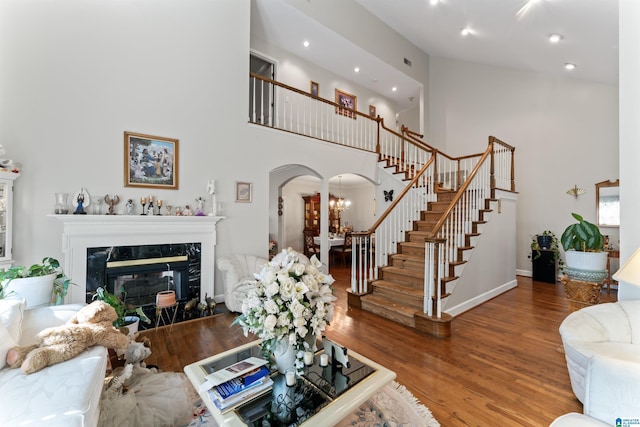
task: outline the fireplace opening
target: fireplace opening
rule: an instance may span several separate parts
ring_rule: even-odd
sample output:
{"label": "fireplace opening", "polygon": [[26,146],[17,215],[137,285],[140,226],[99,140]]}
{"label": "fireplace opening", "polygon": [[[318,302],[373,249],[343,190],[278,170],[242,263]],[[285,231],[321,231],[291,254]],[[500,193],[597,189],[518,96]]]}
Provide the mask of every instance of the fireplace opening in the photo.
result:
{"label": "fireplace opening", "polygon": [[142,307],[154,324],[156,296],[158,292],[169,290],[175,291],[182,320],[200,316],[196,311],[185,313],[185,307],[192,300],[201,301],[201,243],[177,244],[98,247],[87,249],[87,259],[86,302],[91,303],[98,287],[102,287],[111,293],[121,296],[126,304]]}

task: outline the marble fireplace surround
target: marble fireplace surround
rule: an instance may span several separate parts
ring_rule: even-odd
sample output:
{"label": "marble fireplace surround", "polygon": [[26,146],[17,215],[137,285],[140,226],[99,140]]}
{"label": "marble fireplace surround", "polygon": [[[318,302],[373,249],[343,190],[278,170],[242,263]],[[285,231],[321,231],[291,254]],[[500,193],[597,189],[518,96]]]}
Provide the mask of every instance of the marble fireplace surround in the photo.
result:
{"label": "marble fireplace surround", "polygon": [[65,272],[75,284],[70,286],[65,303],[84,303],[86,291],[87,261],[87,248],[110,246],[127,246],[178,243],[201,243],[201,296],[214,294],[216,230],[216,223],[225,217],[209,216],[152,216],[140,215],[136,216],[118,215],[48,215],[63,222],[62,245],[63,258],[62,263]]}

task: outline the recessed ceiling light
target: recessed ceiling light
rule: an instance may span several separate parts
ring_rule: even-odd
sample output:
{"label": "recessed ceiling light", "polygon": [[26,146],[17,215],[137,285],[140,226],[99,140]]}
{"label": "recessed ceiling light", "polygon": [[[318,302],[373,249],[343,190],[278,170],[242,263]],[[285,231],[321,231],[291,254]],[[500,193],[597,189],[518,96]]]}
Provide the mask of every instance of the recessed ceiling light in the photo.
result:
{"label": "recessed ceiling light", "polygon": [[549,41],[552,43],[557,43],[562,40],[563,36],[559,34],[551,34],[549,37]]}
{"label": "recessed ceiling light", "polygon": [[471,29],[467,27],[463,28],[462,28],[460,32],[462,36],[467,36],[471,34]]}
{"label": "recessed ceiling light", "polygon": [[354,70],[354,72],[358,73],[360,70],[360,68],[359,67],[355,67]]}
{"label": "recessed ceiling light", "polygon": [[395,91],[393,92],[397,91],[397,87],[394,86],[392,89],[392,91]]}
{"label": "recessed ceiling light", "polygon": [[577,65],[572,63],[565,63],[564,67],[565,67],[566,70],[573,70],[578,67],[577,66]]}
{"label": "recessed ceiling light", "polygon": [[430,0],[430,4],[433,5],[437,5],[439,1],[440,0]]}
{"label": "recessed ceiling light", "polygon": [[310,43],[308,42],[310,41],[305,40],[303,43],[304,48],[305,47],[308,47]]}

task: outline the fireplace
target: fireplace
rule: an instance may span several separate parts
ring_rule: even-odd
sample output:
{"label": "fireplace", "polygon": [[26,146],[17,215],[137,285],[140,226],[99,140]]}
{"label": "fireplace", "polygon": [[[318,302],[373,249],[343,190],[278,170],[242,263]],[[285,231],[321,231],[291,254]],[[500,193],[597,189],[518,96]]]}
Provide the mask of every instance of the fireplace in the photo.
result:
{"label": "fireplace", "polygon": [[97,288],[102,287],[112,294],[121,295],[126,303],[138,306],[154,305],[157,293],[162,291],[175,290],[177,302],[185,302],[194,298],[200,300],[201,243],[191,243],[178,244],[146,245],[87,248],[86,302],[92,301]]}
{"label": "fireplace", "polygon": [[[123,250],[132,256],[125,261],[132,261],[144,251],[147,258],[169,258],[163,260],[143,261],[143,263],[152,264],[154,271],[140,272],[156,279],[164,277],[164,283],[180,281],[180,298],[184,300],[197,297],[202,302],[205,296],[216,296],[214,284],[215,270],[216,223],[224,217],[204,216],[181,216],[71,215],[48,215],[61,221],[63,225],[62,238],[63,268],[74,284],[69,287],[69,293],[65,299],[65,303],[84,303],[97,286],[93,272],[90,278],[88,265],[90,256],[107,258],[112,255],[105,253],[111,248],[128,248]],[[169,253],[157,252],[162,246],[175,248],[181,245],[193,249],[199,245],[200,268],[193,268],[190,251],[176,255]],[[172,257],[186,255],[189,259],[187,280],[185,274],[183,260]],[[125,264],[112,264],[112,268],[131,267]],[[197,280],[199,289],[195,291],[194,284]],[[126,272],[121,276],[127,276],[131,272]],[[169,271],[165,261],[169,261]],[[141,276],[138,285],[144,280]],[[154,286],[159,286],[157,279]],[[186,280],[188,288],[184,288]],[[221,289],[218,294],[224,294]]]}

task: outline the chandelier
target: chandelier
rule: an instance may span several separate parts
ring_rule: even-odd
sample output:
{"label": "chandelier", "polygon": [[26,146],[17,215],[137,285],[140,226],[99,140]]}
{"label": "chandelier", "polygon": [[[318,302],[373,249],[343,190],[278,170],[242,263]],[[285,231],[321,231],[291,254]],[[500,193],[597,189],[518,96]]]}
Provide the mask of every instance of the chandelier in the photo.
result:
{"label": "chandelier", "polygon": [[[342,196],[338,196],[337,202],[336,200],[330,200],[329,205],[330,205],[330,209],[334,210],[335,213],[341,212],[350,208],[351,202],[350,200],[345,200]],[[342,195],[341,188],[341,176],[338,176],[339,180],[339,189],[338,193]]]}

